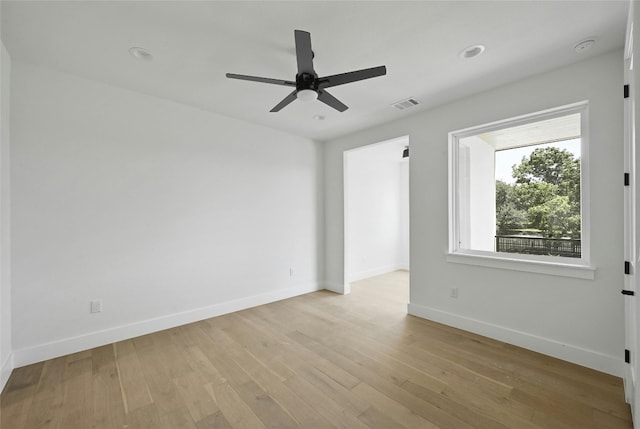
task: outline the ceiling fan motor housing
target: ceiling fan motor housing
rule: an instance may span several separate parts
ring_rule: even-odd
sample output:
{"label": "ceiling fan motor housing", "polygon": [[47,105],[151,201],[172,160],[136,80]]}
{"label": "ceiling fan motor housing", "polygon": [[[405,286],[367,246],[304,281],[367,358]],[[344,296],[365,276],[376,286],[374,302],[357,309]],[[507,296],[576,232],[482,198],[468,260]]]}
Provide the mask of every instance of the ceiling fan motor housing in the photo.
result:
{"label": "ceiling fan motor housing", "polygon": [[296,75],[296,87],[297,91],[306,90],[312,90],[317,92],[319,88],[318,83],[318,76],[314,74],[304,72]]}

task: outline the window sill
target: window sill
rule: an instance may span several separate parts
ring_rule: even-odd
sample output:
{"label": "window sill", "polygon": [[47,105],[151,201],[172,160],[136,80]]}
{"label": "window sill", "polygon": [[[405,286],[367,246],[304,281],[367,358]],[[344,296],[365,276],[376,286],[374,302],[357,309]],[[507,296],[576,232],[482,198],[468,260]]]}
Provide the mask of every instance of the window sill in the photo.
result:
{"label": "window sill", "polygon": [[554,262],[520,259],[516,257],[510,257],[498,256],[494,253],[487,254],[463,253],[448,253],[446,257],[447,262],[494,268],[559,276],[591,280],[595,279],[595,267],[561,262]]}

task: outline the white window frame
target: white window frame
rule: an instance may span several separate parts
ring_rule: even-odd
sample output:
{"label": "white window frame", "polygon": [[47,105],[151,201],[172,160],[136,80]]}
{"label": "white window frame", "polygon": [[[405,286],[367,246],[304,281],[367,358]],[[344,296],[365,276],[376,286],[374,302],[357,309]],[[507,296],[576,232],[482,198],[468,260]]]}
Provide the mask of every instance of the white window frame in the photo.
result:
{"label": "white window frame", "polygon": [[[450,132],[449,137],[449,246],[447,256],[447,262],[562,276],[592,280],[595,276],[595,269],[590,262],[590,238],[591,234],[590,223],[589,151],[588,102],[584,101],[551,109]],[[466,249],[460,248],[460,213],[463,208],[459,207],[460,189],[459,177],[460,167],[459,163],[460,149],[459,141],[464,138],[480,134],[568,115],[580,113],[581,125],[581,258],[572,258],[556,256],[519,254]]]}

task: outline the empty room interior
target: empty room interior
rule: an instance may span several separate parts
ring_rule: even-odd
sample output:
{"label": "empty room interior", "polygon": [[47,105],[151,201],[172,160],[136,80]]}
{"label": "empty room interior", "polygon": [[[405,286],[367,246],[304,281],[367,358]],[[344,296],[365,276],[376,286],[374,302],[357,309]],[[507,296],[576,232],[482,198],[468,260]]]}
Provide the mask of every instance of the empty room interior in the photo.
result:
{"label": "empty room interior", "polygon": [[640,5],[630,0],[593,1],[0,1],[0,429],[74,428],[254,428],[607,429],[640,427],[638,266],[640,262],[640,164],[635,126],[640,120],[633,55],[639,46]]}

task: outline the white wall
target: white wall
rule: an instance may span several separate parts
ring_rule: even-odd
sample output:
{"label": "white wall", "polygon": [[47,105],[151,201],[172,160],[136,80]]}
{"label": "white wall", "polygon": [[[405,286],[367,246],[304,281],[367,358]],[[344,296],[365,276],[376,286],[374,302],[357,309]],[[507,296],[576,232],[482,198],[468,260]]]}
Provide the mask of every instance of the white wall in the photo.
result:
{"label": "white wall", "polygon": [[400,230],[399,257],[400,269],[410,270],[410,181],[409,177],[410,165],[410,157],[400,162]]}
{"label": "white wall", "polygon": [[408,236],[409,207],[408,200],[408,170],[402,167],[408,166],[408,158],[402,158],[403,147],[409,144],[408,138],[401,138],[393,141],[374,144],[345,153],[347,197],[347,281],[350,282],[400,269],[408,269]]}
{"label": "white wall", "polygon": [[468,187],[466,191],[459,193],[468,197],[466,208],[461,215],[460,222],[467,224],[466,229],[469,233],[469,240],[461,243],[460,248],[489,251],[494,251],[495,221],[495,149],[477,136],[472,136],[460,140],[460,145],[468,148],[469,159],[468,168]]}
{"label": "white wall", "polygon": [[[12,76],[12,213],[13,335],[16,366],[164,328],[322,288],[322,149],[317,142],[155,98],[15,61]],[[104,312],[90,315],[90,300],[102,300]]]}
{"label": "white wall", "polygon": [[0,175],[0,392],[6,383],[13,368],[13,362],[11,332],[11,286],[10,263],[10,225],[9,221],[10,209],[10,189],[9,176],[10,154],[10,87],[11,59],[3,44],[1,46],[0,69]]}
{"label": "white wall", "polygon": [[[539,75],[361,132],[328,142],[325,151],[326,280],[335,291],[343,289],[343,209],[342,176],[328,172],[341,171],[343,151],[400,135],[409,135],[411,143],[411,274],[410,313],[487,335],[614,374],[622,375],[623,328],[622,273],[623,248],[622,227],[623,190],[620,182],[623,151],[622,138],[622,51],[616,51],[551,72]],[[448,242],[447,134],[452,131],[576,102],[589,99],[590,118],[591,198],[591,221],[592,263],[597,269],[594,281],[457,264],[446,262]],[[459,299],[450,298],[450,287],[459,287]]]}

